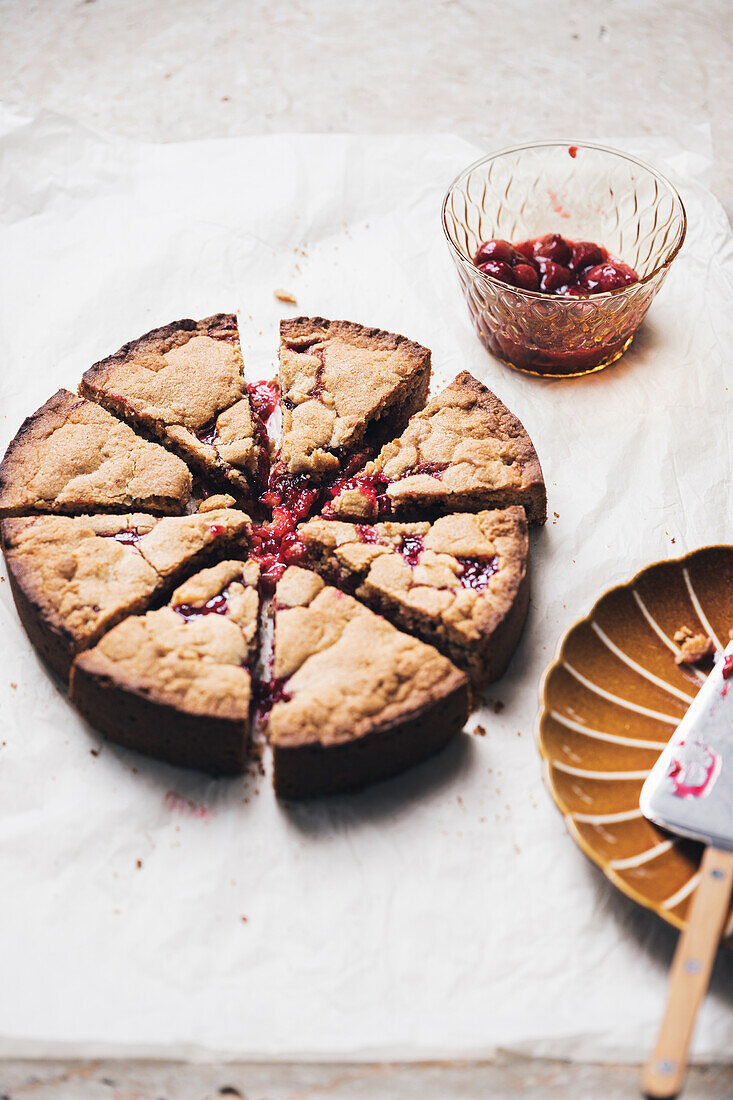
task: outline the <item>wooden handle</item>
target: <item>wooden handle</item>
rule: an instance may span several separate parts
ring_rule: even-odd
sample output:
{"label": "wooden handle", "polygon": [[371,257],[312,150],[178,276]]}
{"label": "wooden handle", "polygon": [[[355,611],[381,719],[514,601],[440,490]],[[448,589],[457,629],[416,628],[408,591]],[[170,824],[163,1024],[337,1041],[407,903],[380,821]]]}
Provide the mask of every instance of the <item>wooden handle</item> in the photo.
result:
{"label": "wooden handle", "polygon": [[728,914],[733,883],[733,853],[709,847],[704,852],[700,870],[701,876],[692,900],[687,927],[680,935],[671,967],[670,980],[666,1010],[655,1049],[642,1075],[642,1087],[645,1096],[658,1100],[670,1100],[680,1092],[686,1072],[688,1049],[698,1009],[706,993],[712,968]]}

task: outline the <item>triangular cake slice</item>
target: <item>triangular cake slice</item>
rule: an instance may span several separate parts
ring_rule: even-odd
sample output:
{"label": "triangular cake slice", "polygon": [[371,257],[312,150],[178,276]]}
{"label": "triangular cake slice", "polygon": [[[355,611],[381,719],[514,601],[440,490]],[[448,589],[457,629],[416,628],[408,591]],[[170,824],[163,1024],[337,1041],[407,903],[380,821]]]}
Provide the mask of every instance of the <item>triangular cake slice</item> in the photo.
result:
{"label": "triangular cake slice", "polygon": [[32,643],[54,671],[66,680],[73,655],[94,644],[106,630],[130,613],[146,610],[154,599],[170,591],[183,572],[246,547],[251,525],[247,514],[229,508],[180,517],[156,518],[143,513],[124,516],[96,515],[75,517],[45,516],[6,519],[0,525],[0,532],[11,588],[20,619]]}
{"label": "triangular cake slice", "polygon": [[40,513],[121,512],[138,509],[165,514],[182,514],[191,496],[192,477],[185,463],[156,444],[142,439],[130,428],[98,405],[62,388],[24,422],[9,446],[0,467],[0,516]]}
{"label": "triangular cake slice", "polygon": [[377,435],[380,443],[401,431],[412,413],[424,405],[429,385],[431,362],[430,351],[402,336],[349,322],[302,317],[281,321],[280,379],[283,425],[280,461],[289,475],[303,475],[316,480],[337,474],[355,449]]}
{"label": "triangular cake slice", "polygon": [[252,670],[256,661],[259,569],[255,562],[225,561],[190,578],[174,592],[169,605],[141,616],[130,616],[105,635],[98,644],[77,657],[71,672],[70,697],[83,716],[112,741],[172,764],[197,768],[216,775],[241,773],[245,768],[250,725]]}
{"label": "triangular cake slice", "polygon": [[268,465],[267,442],[258,419],[253,413],[245,381],[236,320],[234,315],[219,314],[200,321],[184,319],[152,331],[122,347],[118,352],[93,365],[83,376],[80,393],[96,401],[149,436],[173,450],[199,472],[249,498],[255,486],[266,479]]}
{"label": "triangular cake slice", "polygon": [[546,491],[541,468],[534,446],[522,424],[492,392],[467,372],[461,372],[448,387],[431,399],[423,410],[415,415],[399,438],[385,445],[375,460],[367,464],[361,473],[333,486],[333,498],[326,508],[326,514],[342,518],[372,519],[391,514],[405,519],[522,504],[532,525],[546,522]]}
{"label": "triangular cake slice", "polygon": [[451,514],[433,521],[409,523],[387,522],[370,526],[316,518],[298,527],[298,536],[307,549],[309,561],[325,579],[362,600],[396,626],[432,644],[470,675],[474,687],[481,688],[503,675],[518,642],[527,614],[529,591],[527,522],[523,508],[516,506],[501,510]]}
{"label": "triangular cake slice", "polygon": [[275,700],[269,716],[268,736],[273,751],[275,792],[281,797],[307,797],[356,788],[394,774],[436,752],[463,727],[469,712],[468,678],[435,649],[403,633],[351,597],[325,584],[314,572],[290,566],[279,581],[275,596],[276,612],[272,694]]}

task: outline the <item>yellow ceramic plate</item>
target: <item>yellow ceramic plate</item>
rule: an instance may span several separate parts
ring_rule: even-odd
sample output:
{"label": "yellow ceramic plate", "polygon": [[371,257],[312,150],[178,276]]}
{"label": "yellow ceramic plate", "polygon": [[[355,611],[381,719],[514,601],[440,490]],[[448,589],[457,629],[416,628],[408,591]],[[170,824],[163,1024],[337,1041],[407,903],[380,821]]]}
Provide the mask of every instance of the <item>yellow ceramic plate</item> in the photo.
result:
{"label": "yellow ceramic plate", "polygon": [[726,646],[733,623],[733,546],[712,546],[677,559],[651,565],[626,584],[612,589],[568,632],[542,681],[537,733],[547,783],[574,839],[616,887],[678,928],[684,927],[688,906],[698,880],[700,847],[671,837],[642,818],[638,799],[645,777],[698,690],[705,675],[674,661],[680,651],[672,639],[681,626],[711,636],[718,647]]}

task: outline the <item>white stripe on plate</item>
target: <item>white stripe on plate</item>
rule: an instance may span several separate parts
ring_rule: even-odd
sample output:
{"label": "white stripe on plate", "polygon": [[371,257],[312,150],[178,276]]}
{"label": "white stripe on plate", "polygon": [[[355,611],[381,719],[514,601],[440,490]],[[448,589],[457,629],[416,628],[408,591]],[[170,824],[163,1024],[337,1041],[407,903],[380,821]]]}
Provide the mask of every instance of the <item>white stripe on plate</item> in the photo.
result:
{"label": "white stripe on plate", "polygon": [[565,661],[562,666],[579,682],[596,694],[608,701],[637,713],[674,726],[678,725],[681,720],[681,716],[675,717],[655,711],[619,697],[594,684]]}
{"label": "white stripe on plate", "polygon": [[632,748],[655,749],[660,751],[664,748],[666,741],[660,742],[648,740],[634,739],[630,737],[624,737],[589,728],[562,715],[555,711],[549,711],[549,716],[555,721],[569,729],[595,739]]}
{"label": "white stripe on plate", "polygon": [[595,621],[591,621],[591,627],[610,651],[631,669],[652,683],[676,697],[688,703],[693,701],[694,696],[674,686],[647,670],[624,652],[612,641]]}
{"label": "white stripe on plate", "polygon": [[649,768],[636,771],[602,771],[583,769],[555,761],[553,761],[552,767],[559,771],[571,775],[584,778],[598,778],[606,780],[615,780],[646,779],[649,774]]}
{"label": "white stripe on plate", "polygon": [[668,909],[672,909],[688,896],[696,887],[700,881],[701,875],[698,870],[690,879],[690,880],[673,895],[661,903],[661,908]]}
{"label": "white stripe on plate", "polygon": [[[647,622],[663,643],[677,656],[681,656],[681,650],[665,632],[661,628],[649,611],[641,597],[635,589],[632,589],[632,594],[638,606]],[[692,666],[688,666],[690,670],[697,678],[701,682],[705,682],[706,676],[701,672]]]}
{"label": "white stripe on plate", "polygon": [[573,820],[584,824],[597,825],[620,823],[643,817],[640,809],[634,809],[632,810],[615,812],[606,814],[576,813],[571,815]]}
{"label": "white stripe on plate", "polygon": [[630,869],[641,865],[663,854],[673,847],[673,841],[666,840],[653,847],[633,856],[622,859],[611,860],[609,866],[616,870]]}
{"label": "white stripe on plate", "polygon": [[720,650],[725,648],[715,633],[703,610],[696,593],[692,585],[687,567],[683,568],[683,574],[693,606],[706,632],[713,641],[717,649]]}

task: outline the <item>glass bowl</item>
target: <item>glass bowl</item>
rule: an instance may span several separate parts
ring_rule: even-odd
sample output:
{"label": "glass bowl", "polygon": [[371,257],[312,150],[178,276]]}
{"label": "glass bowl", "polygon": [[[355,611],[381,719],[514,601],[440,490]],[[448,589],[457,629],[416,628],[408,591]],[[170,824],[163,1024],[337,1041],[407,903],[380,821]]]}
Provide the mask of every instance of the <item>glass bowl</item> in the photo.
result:
{"label": "glass bowl", "polygon": [[[537,375],[570,377],[599,370],[618,359],[628,348],[686,235],[686,214],[678,192],[666,178],[646,164],[626,154],[594,144],[553,141],[509,148],[485,157],[465,169],[450,186],[441,208],[443,227],[475,327],[486,348],[511,367]],[[571,240],[593,241],[636,270],[640,281],[615,291],[583,297],[565,297],[514,288],[477,269],[471,258],[482,241],[497,237],[514,243],[556,232]]]}

